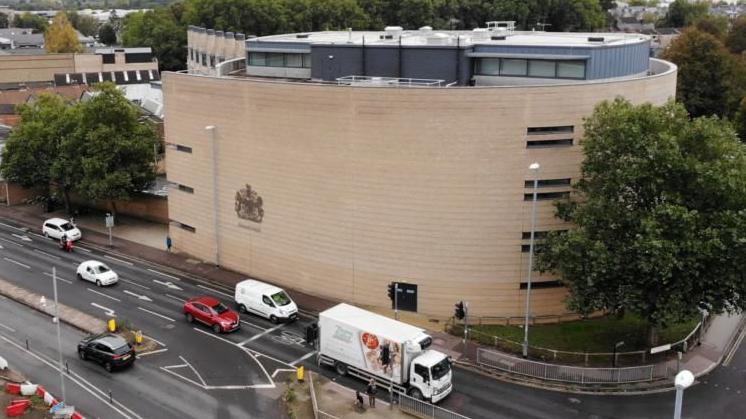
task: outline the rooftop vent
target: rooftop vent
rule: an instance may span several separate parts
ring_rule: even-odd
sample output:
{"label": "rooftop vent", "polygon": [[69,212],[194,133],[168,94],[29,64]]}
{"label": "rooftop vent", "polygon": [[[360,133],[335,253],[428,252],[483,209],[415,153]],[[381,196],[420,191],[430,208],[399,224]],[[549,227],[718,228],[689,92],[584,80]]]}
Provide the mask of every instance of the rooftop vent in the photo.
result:
{"label": "rooftop vent", "polygon": [[401,26],[388,26],[384,28],[385,35],[385,39],[393,39],[402,35],[403,29]]}
{"label": "rooftop vent", "polygon": [[488,40],[490,35],[488,30],[485,28],[476,28],[472,30],[472,40],[475,41],[481,41]]}
{"label": "rooftop vent", "polygon": [[510,35],[514,32],[515,28],[515,21],[488,21],[487,24],[487,29],[490,31],[495,31],[505,33]]}
{"label": "rooftop vent", "polygon": [[589,37],[587,38],[588,42],[604,42],[605,38],[603,37]]}
{"label": "rooftop vent", "polygon": [[421,32],[425,32],[427,33],[432,32],[432,27],[430,26],[422,26],[424,27],[420,27],[419,30]]}
{"label": "rooftop vent", "polygon": [[300,38],[304,39],[309,38],[309,34],[296,34],[296,38]]}
{"label": "rooftop vent", "polygon": [[505,40],[506,38],[506,36],[504,35],[493,35],[492,37],[491,35],[491,40],[495,41],[500,40]]}

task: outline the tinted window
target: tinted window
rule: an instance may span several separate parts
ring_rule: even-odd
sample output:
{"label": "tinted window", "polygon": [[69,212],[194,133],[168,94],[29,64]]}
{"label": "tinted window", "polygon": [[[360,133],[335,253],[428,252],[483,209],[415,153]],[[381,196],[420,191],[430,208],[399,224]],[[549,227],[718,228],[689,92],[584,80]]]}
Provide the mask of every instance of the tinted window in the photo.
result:
{"label": "tinted window", "polygon": [[220,303],[217,304],[211,307],[214,310],[219,314],[221,314],[227,311],[228,311],[228,309],[224,304]]}
{"label": "tinted window", "polygon": [[129,345],[127,344],[124,345],[119,347],[114,350],[114,354],[118,355],[122,355],[127,353],[130,352],[131,349]]}
{"label": "tinted window", "polygon": [[274,305],[270,299],[266,296],[263,296],[262,299],[264,303],[270,306],[274,306]]}
{"label": "tinted window", "polygon": [[419,365],[415,365],[414,372],[419,375],[426,381],[429,377],[429,373],[427,368],[423,366]]}
{"label": "tinted window", "polygon": [[438,380],[444,376],[450,371],[451,367],[450,362],[446,359],[444,359],[435,365],[431,368],[432,374],[433,379]]}
{"label": "tinted window", "polygon": [[284,291],[281,291],[277,293],[272,295],[271,298],[276,304],[280,306],[284,306],[290,304],[291,300],[290,299]]}
{"label": "tinted window", "polygon": [[72,224],[68,222],[68,223],[63,224],[60,226],[62,230],[67,231],[69,231],[75,228]]}
{"label": "tinted window", "polygon": [[96,349],[107,353],[111,353],[111,349],[107,346],[101,343],[99,343],[95,345],[95,347]]}
{"label": "tinted window", "polygon": [[103,265],[96,266],[95,270],[99,273],[105,273],[110,271],[110,270],[107,266],[102,264]]}

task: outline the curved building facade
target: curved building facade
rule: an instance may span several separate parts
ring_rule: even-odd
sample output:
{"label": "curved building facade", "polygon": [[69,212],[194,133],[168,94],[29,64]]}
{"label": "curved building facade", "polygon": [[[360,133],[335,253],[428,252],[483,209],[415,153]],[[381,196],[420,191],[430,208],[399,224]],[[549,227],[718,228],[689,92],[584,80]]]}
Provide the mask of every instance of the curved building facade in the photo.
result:
{"label": "curved building facade", "polygon": [[[582,153],[583,120],[599,102],[622,95],[633,102],[662,104],[675,94],[676,70],[672,64],[647,58],[646,37],[632,43],[620,35],[615,55],[623,54],[626,45],[647,68],[630,65],[626,74],[602,73],[593,80],[592,57],[602,46],[590,44],[586,53],[576,44],[565,59],[557,49],[542,56],[517,38],[514,51],[477,54],[465,34],[446,32],[443,36],[456,36],[458,45],[428,45],[426,27],[423,48],[434,51],[431,60],[444,59],[442,49],[464,60],[452,78],[442,77],[433,64],[424,65],[430,78],[416,72],[384,75],[385,59],[378,63],[382,76],[372,76],[369,56],[365,75],[338,73],[315,77],[317,61],[334,54],[335,39],[352,51],[359,43],[354,32],[318,33],[301,38],[291,35],[247,40],[246,77],[217,77],[188,73],[164,73],[168,177],[173,186],[169,198],[170,232],[175,249],[251,276],[317,295],[363,305],[390,307],[386,285],[393,281],[415,285],[417,311],[434,316],[451,316],[455,301],[468,301],[472,316],[521,316],[524,310],[533,177],[527,167],[533,162],[540,162],[537,238],[545,231],[571,228],[553,216],[553,200],[566,196],[578,176]],[[266,63],[272,51],[291,50],[282,54],[306,54],[300,46],[267,46],[285,39],[302,39],[324,55],[310,57],[308,74],[284,71],[282,76],[250,74],[257,61],[253,44],[260,44]],[[553,275],[534,275],[532,302],[534,315],[565,313],[565,290]],[[559,79],[560,62],[579,62],[587,54],[582,73],[575,67],[576,79]],[[552,62],[554,71],[544,64],[545,78],[529,76],[532,60]],[[521,61],[526,60],[527,74],[514,76],[499,72],[515,70]],[[498,65],[494,76],[475,74],[486,65]],[[551,34],[555,44],[576,34]],[[521,35],[538,44],[542,33]],[[519,36],[511,31],[493,31],[500,37]],[[283,55],[282,64],[297,62]]]}

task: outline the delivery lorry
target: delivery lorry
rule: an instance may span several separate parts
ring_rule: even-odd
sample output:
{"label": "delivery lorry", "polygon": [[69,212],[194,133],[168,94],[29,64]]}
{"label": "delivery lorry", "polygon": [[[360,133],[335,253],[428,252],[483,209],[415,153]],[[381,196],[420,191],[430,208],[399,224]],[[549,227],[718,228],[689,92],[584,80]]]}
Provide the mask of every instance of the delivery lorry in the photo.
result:
{"label": "delivery lorry", "polygon": [[331,366],[341,375],[350,375],[363,379],[375,377],[377,381],[416,398],[427,400],[435,403],[446,397],[452,391],[452,380],[451,361],[445,354],[428,348],[432,342],[432,338],[425,333],[423,329],[404,323],[343,303],[335,306],[319,314],[319,362]]}

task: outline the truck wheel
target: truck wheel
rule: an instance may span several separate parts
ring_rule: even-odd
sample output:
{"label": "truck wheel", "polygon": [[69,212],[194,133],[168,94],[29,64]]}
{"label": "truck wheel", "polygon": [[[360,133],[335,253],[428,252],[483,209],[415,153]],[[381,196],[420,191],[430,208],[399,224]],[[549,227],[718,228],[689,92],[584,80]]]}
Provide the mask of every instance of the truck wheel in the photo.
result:
{"label": "truck wheel", "polygon": [[411,388],[408,392],[408,394],[409,396],[418,400],[423,400],[423,396],[420,390],[416,388]]}
{"label": "truck wheel", "polygon": [[279,320],[278,319],[276,316],[272,315],[271,315],[269,319],[273,324],[277,324]]}
{"label": "truck wheel", "polygon": [[346,376],[348,372],[348,368],[347,367],[344,363],[340,362],[336,362],[335,365],[335,369],[337,373],[341,376]]}
{"label": "truck wheel", "polygon": [[239,304],[238,307],[240,313],[247,313],[247,310],[245,305],[243,304]]}

